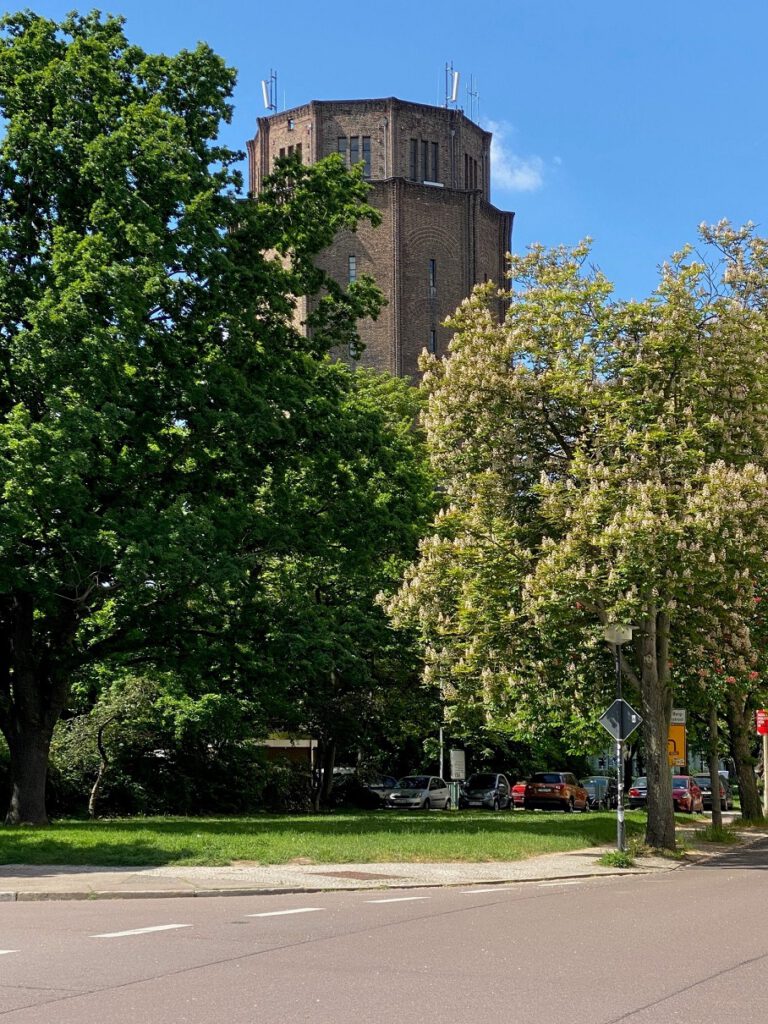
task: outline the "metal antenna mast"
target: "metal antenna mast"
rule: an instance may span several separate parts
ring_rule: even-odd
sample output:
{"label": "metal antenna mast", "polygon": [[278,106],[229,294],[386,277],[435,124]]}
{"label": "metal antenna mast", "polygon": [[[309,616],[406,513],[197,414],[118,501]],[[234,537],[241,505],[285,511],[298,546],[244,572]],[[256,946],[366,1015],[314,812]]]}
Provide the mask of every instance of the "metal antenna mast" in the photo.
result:
{"label": "metal antenna mast", "polygon": [[445,64],[445,107],[447,108],[452,104],[455,106],[458,96],[460,73],[454,69],[453,61]]}
{"label": "metal antenna mast", "polygon": [[269,112],[277,112],[277,72],[270,68],[269,78],[261,81],[264,106]]}

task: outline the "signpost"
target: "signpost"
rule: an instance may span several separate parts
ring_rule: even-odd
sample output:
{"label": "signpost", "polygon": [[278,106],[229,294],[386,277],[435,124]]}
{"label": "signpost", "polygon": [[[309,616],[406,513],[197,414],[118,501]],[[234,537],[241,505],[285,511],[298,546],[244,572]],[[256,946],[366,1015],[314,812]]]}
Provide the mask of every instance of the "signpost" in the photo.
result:
{"label": "signpost", "polygon": [[756,711],[756,733],[762,737],[763,757],[763,814],[768,816],[768,710],[764,709],[760,709]]}
{"label": "signpost", "polygon": [[601,724],[616,742],[616,753],[618,781],[617,820],[617,847],[622,852],[625,847],[625,835],[623,769],[623,743],[639,726],[643,721],[640,715],[623,698],[618,698],[604,713],[599,720]]}

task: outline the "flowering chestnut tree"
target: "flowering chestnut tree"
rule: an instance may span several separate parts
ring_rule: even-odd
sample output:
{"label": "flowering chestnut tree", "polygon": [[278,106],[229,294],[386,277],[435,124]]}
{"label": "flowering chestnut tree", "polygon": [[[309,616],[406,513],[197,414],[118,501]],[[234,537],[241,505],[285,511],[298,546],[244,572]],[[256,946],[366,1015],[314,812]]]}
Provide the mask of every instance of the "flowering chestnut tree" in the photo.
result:
{"label": "flowering chestnut tree", "polygon": [[566,705],[579,712],[568,724],[572,731],[603,695],[610,664],[602,630],[610,622],[632,623],[635,638],[622,648],[622,668],[640,700],[649,780],[648,844],[674,849],[675,837],[666,741],[675,687],[682,675],[711,661],[711,638],[725,633],[744,637],[743,669],[751,671],[748,619],[768,535],[768,323],[763,306],[768,284],[767,244],[748,227],[738,231],[724,223],[702,231],[706,259],[685,248],[662,268],[658,289],[644,301],[618,302],[604,276],[588,267],[589,244],[551,250],[537,247],[511,260],[512,291],[505,323],[496,323],[490,309],[491,287],[482,287],[457,310],[449,358],[425,358],[426,426],[432,462],[442,483],[445,504],[391,609],[396,619],[418,624],[424,645],[426,672],[456,707],[508,719],[530,734],[547,717],[566,721]]}

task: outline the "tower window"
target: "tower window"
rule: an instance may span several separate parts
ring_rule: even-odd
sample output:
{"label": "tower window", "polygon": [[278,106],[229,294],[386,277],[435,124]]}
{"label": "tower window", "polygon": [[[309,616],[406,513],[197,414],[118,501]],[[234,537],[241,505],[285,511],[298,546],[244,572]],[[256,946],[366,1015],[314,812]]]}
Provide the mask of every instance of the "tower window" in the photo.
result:
{"label": "tower window", "polygon": [[297,143],[295,147],[295,154],[300,162],[302,162],[302,143]]}
{"label": "tower window", "polygon": [[410,141],[410,173],[409,175],[412,180],[419,180],[418,167],[418,157],[419,153],[418,146],[418,140],[412,138]]}
{"label": "tower window", "polygon": [[345,163],[347,162],[347,141],[348,141],[346,136],[340,136],[337,140],[337,152],[342,158]]}
{"label": "tower window", "polygon": [[348,255],[348,281],[351,283],[357,280],[357,274],[356,255]]}
{"label": "tower window", "polygon": [[433,354],[436,353],[437,344],[436,337],[436,331],[434,328],[429,331],[428,351]]}
{"label": "tower window", "polygon": [[432,163],[430,179],[432,181],[439,182],[438,149],[438,143],[434,141],[431,145],[432,155]]}
{"label": "tower window", "polygon": [[428,268],[428,275],[430,295],[434,295],[436,288],[436,260],[430,258]]}
{"label": "tower window", "polygon": [[359,136],[353,136],[349,138],[350,148],[349,162],[352,167],[360,161],[360,156],[359,152],[360,148],[359,142],[360,144]]}
{"label": "tower window", "polygon": [[422,139],[422,172],[420,180],[429,180],[429,143]]}
{"label": "tower window", "polygon": [[371,166],[371,137],[363,136],[362,139],[362,157],[364,165],[364,178],[371,178],[372,169]]}

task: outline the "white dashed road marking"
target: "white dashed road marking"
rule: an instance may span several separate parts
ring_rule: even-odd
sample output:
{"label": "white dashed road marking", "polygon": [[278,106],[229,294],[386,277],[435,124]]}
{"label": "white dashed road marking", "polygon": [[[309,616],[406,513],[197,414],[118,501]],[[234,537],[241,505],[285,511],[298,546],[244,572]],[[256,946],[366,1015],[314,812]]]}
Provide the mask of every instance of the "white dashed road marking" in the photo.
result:
{"label": "white dashed road marking", "polygon": [[555,881],[540,883],[538,887],[548,887],[572,885],[582,884],[588,879],[575,879],[573,880],[569,880]]}
{"label": "white dashed road marking", "polygon": [[285,910],[268,912],[264,912],[244,915],[248,917],[267,917],[287,915],[315,912],[323,910],[325,908],[308,907],[300,908]]}
{"label": "white dashed road marking", "polygon": [[0,955],[11,954],[19,951],[17,950],[0,950]]}
{"label": "white dashed road marking", "polygon": [[471,894],[492,893],[490,892],[497,893],[507,891],[505,888],[498,886],[490,888],[481,888],[477,889],[467,890],[460,891],[460,894]]}
{"label": "white dashed road marking", "polygon": [[400,902],[431,899],[427,896],[412,896],[408,897],[386,898],[382,899],[366,900],[367,903],[379,904]]}
{"label": "white dashed road marking", "polygon": [[113,938],[145,934],[155,932],[191,927],[191,924],[167,924],[110,933],[103,933],[90,936],[94,938]]}

